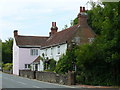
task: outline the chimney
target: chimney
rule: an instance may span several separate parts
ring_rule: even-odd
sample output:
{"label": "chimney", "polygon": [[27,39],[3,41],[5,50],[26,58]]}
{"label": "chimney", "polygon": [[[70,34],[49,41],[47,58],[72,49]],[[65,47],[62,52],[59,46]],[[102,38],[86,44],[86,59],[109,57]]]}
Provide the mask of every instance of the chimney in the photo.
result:
{"label": "chimney", "polygon": [[80,11],[78,15],[78,24],[82,26],[88,25],[87,22],[87,13],[85,11],[85,7],[81,7],[80,5]]}
{"label": "chimney", "polygon": [[56,25],[56,22],[52,22],[51,32],[48,34],[51,36],[55,34],[57,32],[58,28]]}
{"label": "chimney", "polygon": [[14,30],[14,37],[17,36],[18,36],[18,30]]}
{"label": "chimney", "polygon": [[80,8],[80,12],[82,12],[83,11],[81,5]]}
{"label": "chimney", "polygon": [[83,12],[85,12],[85,7],[83,7]]}

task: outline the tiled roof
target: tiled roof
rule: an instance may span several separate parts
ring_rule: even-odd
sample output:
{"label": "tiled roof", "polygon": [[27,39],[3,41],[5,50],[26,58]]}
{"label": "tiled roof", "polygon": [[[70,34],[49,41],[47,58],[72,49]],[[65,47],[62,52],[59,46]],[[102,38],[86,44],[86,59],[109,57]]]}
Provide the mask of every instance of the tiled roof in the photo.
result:
{"label": "tiled roof", "polygon": [[45,47],[49,46],[56,45],[64,43],[67,43],[65,42],[71,40],[73,36],[74,36],[78,29],[79,30],[80,30],[82,35],[87,38],[92,37],[94,37],[96,35],[92,30],[91,28],[87,26],[83,27],[82,27],[78,24],[76,25],[75,25],[71,27],[61,31],[57,32],[53,35],[49,37],[32,36],[23,36],[19,35],[15,37],[17,45],[19,46],[19,45],[23,46],[21,45],[25,46],[23,45],[39,46]]}
{"label": "tiled roof", "polygon": [[56,33],[49,38],[48,38],[46,42],[42,45],[43,47],[46,46],[52,45],[59,44],[63,43],[71,39],[73,35],[74,35],[78,28],[78,25],[75,25],[71,27]]}
{"label": "tiled roof", "polygon": [[49,38],[47,37],[32,36],[23,36],[19,35],[15,37],[16,43],[18,46],[21,45],[27,45],[36,46],[40,46]]}
{"label": "tiled roof", "polygon": [[40,56],[39,56],[31,63],[40,62]]}

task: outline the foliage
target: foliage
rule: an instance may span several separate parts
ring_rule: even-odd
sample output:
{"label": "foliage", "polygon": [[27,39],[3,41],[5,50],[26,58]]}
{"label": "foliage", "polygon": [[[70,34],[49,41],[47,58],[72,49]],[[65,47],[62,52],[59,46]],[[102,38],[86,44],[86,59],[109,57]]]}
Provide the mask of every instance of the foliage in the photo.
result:
{"label": "foliage", "polygon": [[71,50],[67,50],[66,55],[63,55],[59,60],[55,70],[57,73],[63,73],[64,74],[68,72],[68,71],[72,71],[75,70],[76,61],[75,60],[76,56],[75,55],[75,49],[78,47],[76,46],[77,47],[72,47]]}
{"label": "foliage", "polygon": [[63,30],[68,28],[68,27],[67,23],[65,26],[64,24],[64,28],[61,29]]}
{"label": "foliage", "polygon": [[54,71],[56,66],[56,61],[53,59],[49,59],[49,61],[45,62],[44,63],[44,70],[47,71]]}
{"label": "foliage", "polygon": [[4,42],[2,42],[2,59],[3,63],[12,63],[12,52],[13,40],[14,39],[10,38]]}
{"label": "foliage", "polygon": [[7,70],[8,71],[12,70],[12,63],[5,63],[7,64],[3,64],[3,70]]}
{"label": "foliage", "polygon": [[89,19],[89,23],[92,27],[94,31],[98,34],[98,36],[94,42],[93,44],[80,46],[78,50],[76,50],[77,58],[76,57],[78,71],[77,71],[79,75],[79,82],[81,82],[85,84],[100,85],[120,85],[120,35],[120,30],[118,22],[120,15],[119,17],[118,10],[118,3],[102,3],[104,4],[104,8],[99,5],[96,5],[92,10],[88,11]]}
{"label": "foliage", "polygon": [[53,70],[54,72],[56,65],[56,61],[54,59],[50,59],[49,64],[49,66],[48,66],[52,72]]}
{"label": "foliage", "polygon": [[[120,20],[120,2],[118,3],[110,3],[106,2],[101,5],[99,4],[92,3],[93,7],[91,10],[87,11],[88,15],[88,23],[92,28],[97,35],[96,39],[95,40],[92,44],[85,44],[80,46],[73,51],[72,52],[67,51],[66,55],[65,55],[62,57],[60,59],[58,63],[56,68],[56,72],[60,73],[64,73],[68,71],[69,70],[73,70],[70,68],[74,66],[72,66],[72,61],[75,61],[75,63],[77,67],[77,80],[79,83],[95,85],[120,85],[120,24],[119,26]],[[75,17],[73,25],[74,23],[74,25],[78,23],[77,17],[76,19]]]}

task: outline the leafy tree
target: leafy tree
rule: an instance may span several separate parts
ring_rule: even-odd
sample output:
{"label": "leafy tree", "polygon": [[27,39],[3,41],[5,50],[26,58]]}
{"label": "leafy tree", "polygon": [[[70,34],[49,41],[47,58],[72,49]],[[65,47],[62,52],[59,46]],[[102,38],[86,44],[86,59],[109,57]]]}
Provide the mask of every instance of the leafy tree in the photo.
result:
{"label": "leafy tree", "polygon": [[[60,59],[56,68],[56,71],[60,73],[64,73],[68,71],[68,70],[72,70],[72,60],[74,60],[77,66],[77,75],[80,83],[96,85],[120,85],[120,24],[119,26],[120,20],[120,2],[118,3],[112,3],[104,2],[106,3],[98,4],[92,3],[93,6],[91,10],[87,11],[88,15],[88,23],[92,28],[97,35],[96,39],[95,40],[92,44],[88,44],[82,45],[77,48],[71,52],[67,51],[66,55],[65,55]],[[75,17],[73,25],[75,25],[78,23],[78,19],[76,18]]]}
{"label": "leafy tree", "polygon": [[118,8],[119,3],[103,3],[104,7],[99,6],[101,5],[96,5],[92,10],[88,11],[89,21],[89,23],[93,29],[98,35],[98,36],[92,45],[84,45],[79,48],[76,52],[78,55],[76,59],[77,59],[77,63],[79,71],[81,72],[79,77],[80,81],[81,81],[86,84],[103,85],[120,85],[120,48],[119,43],[120,45],[120,34],[119,18]]}
{"label": "leafy tree", "polygon": [[12,52],[13,40],[14,39],[10,38],[9,39],[2,43],[2,59],[3,63],[12,63]]}
{"label": "leafy tree", "polygon": [[75,49],[76,51],[77,46],[72,46],[72,48],[68,49],[65,55],[62,56],[59,60],[56,67],[55,71],[58,73],[67,73],[69,71],[74,71],[75,69],[76,64],[76,60],[75,57],[76,59],[75,53]]}

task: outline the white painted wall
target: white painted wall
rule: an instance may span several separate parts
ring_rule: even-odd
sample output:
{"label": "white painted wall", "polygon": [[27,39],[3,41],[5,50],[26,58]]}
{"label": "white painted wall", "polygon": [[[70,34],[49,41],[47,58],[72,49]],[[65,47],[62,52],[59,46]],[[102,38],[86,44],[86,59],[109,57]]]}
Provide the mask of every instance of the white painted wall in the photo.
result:
{"label": "white painted wall", "polygon": [[43,71],[44,70],[44,66],[43,61],[40,60],[39,69],[38,71]]}
{"label": "white painted wall", "polygon": [[41,57],[43,52],[44,53],[44,55],[47,49],[47,56],[45,55],[45,59],[47,57],[50,59],[52,59],[52,58],[57,61],[58,61],[61,56],[66,53],[67,47],[67,43],[65,44],[60,45],[60,54],[58,54],[58,46],[56,46],[52,47],[52,56],[51,53],[51,47],[43,49],[40,50],[40,55]]}
{"label": "white painted wall", "polygon": [[18,75],[19,75],[19,48],[16,44],[15,39],[13,39],[13,74]]}

